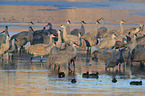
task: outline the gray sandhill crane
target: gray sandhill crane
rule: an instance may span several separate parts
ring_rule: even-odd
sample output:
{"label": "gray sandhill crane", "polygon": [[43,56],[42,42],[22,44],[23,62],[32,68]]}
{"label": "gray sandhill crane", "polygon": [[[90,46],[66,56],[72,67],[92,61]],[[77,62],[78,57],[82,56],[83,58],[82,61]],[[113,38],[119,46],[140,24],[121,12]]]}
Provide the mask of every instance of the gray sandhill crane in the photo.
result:
{"label": "gray sandhill crane", "polygon": [[56,45],[55,46],[59,48],[61,47],[62,41],[61,34],[61,30],[59,30],[57,31],[58,35],[58,41],[56,41]]}
{"label": "gray sandhill crane", "polygon": [[[41,56],[41,63],[42,61],[42,57],[45,55],[49,55],[50,54],[50,50],[54,47],[54,43],[52,42],[53,43],[45,44],[40,44],[30,45],[28,48],[27,52],[34,55],[33,57],[32,56],[30,60],[34,59],[32,58],[38,56]],[[55,36],[52,34],[51,33],[50,38],[53,38]]]}
{"label": "gray sandhill crane", "polygon": [[98,51],[94,51],[92,55],[92,59],[95,60],[103,60],[105,63],[107,60],[112,54],[113,49],[108,50],[104,49],[102,49]]}
{"label": "gray sandhill crane", "polygon": [[[6,43],[6,37],[9,36],[8,27],[9,26],[5,26],[5,30],[2,32],[1,31],[0,38],[0,43]],[[3,35],[3,33],[4,33],[4,34]]]}
{"label": "gray sandhill crane", "polygon": [[66,31],[68,35],[72,34],[70,32],[70,28],[69,24],[71,24],[70,20],[67,20]]}
{"label": "gray sandhill crane", "polygon": [[143,37],[137,37],[136,39],[137,45],[142,44],[140,45],[145,45],[145,41],[144,43],[145,39],[145,36],[141,36]]}
{"label": "gray sandhill crane", "polygon": [[133,42],[127,44],[126,46],[130,48],[130,54],[132,51],[137,45],[136,35],[134,35],[134,39]]}
{"label": "gray sandhill crane", "polygon": [[85,33],[85,29],[84,24],[86,24],[83,20],[81,23],[81,29],[75,29],[71,31],[71,35],[75,35],[78,36],[78,33],[81,32],[81,35],[82,37]]}
{"label": "gray sandhill crane", "polygon": [[124,33],[127,35],[132,35],[136,34],[141,31],[143,31],[144,24],[142,23],[140,23],[139,27],[135,28],[132,28],[124,30]]}
{"label": "gray sandhill crane", "polygon": [[[15,40],[13,39],[12,42],[10,42],[10,46],[9,49],[5,52],[8,53],[8,55],[10,60],[13,60],[13,54],[16,51]],[[10,56],[10,55],[12,55]],[[11,53],[11,54],[10,54]]]}
{"label": "gray sandhill crane", "polygon": [[48,23],[45,27],[49,26],[49,29],[47,30],[49,34],[53,34],[55,36],[59,35],[57,34],[57,30],[52,28],[53,27],[51,23]]}
{"label": "gray sandhill crane", "polygon": [[[69,40],[73,41],[76,45],[80,46],[81,44],[80,37],[73,35],[67,35],[66,29],[65,25],[61,25],[61,26],[63,29],[63,41],[65,42]],[[78,34],[79,34],[79,33],[78,32]]]}
{"label": "gray sandhill crane", "polygon": [[89,33],[97,38],[95,39],[98,39],[98,28],[99,20],[96,20],[95,29],[95,31]]}
{"label": "gray sandhill crane", "polygon": [[45,26],[42,31],[41,29],[41,33],[40,31],[39,34],[35,35],[33,33],[33,38],[31,42],[30,43],[31,45],[40,44],[49,44],[50,38],[50,34],[44,34],[47,32],[44,32],[48,30],[45,29]]}
{"label": "gray sandhill crane", "polygon": [[[73,70],[71,70],[69,65],[72,58],[76,57],[77,53],[77,49],[75,48],[74,44],[70,39],[68,43],[70,44],[71,47],[72,45],[73,50],[64,50],[60,51],[56,54],[49,56],[49,57],[47,61],[49,65],[56,64],[58,64],[59,65],[58,70],[59,71],[60,70],[60,66],[63,64],[68,64],[68,68],[71,72]],[[74,66],[75,68],[75,65]]]}
{"label": "gray sandhill crane", "polygon": [[61,50],[62,39],[61,38],[61,30],[56,31],[58,32],[58,41],[55,42],[55,46],[50,50],[50,55],[51,55],[55,54]]}
{"label": "gray sandhill crane", "polygon": [[105,64],[105,69],[107,70],[109,68],[113,68],[118,64],[116,56],[116,51],[115,46],[112,53],[112,54],[107,60]]}
{"label": "gray sandhill crane", "polygon": [[29,31],[23,31],[12,36],[10,40],[11,41],[14,39],[17,46],[18,47],[20,48],[20,54],[23,48],[27,43],[28,42],[30,42],[33,38],[33,32],[34,32],[32,28],[33,27],[29,27]]}
{"label": "gray sandhill crane", "polygon": [[124,29],[122,24],[125,23],[124,20],[121,20],[120,23],[120,30],[112,30],[108,32],[108,33],[104,35],[104,37],[108,37],[112,35],[113,34],[115,34],[117,36],[116,40],[118,41],[122,41],[122,37],[124,37]]}
{"label": "gray sandhill crane", "polygon": [[116,34],[116,44],[115,45],[117,49],[117,47],[121,47],[125,46],[126,42],[127,44],[127,38],[125,34],[124,36],[124,29],[122,24],[125,23],[124,20],[121,20],[120,23],[120,30],[114,30],[110,31],[107,35],[108,36],[112,34]]}
{"label": "gray sandhill crane", "polygon": [[130,65],[131,63],[131,59],[130,48],[128,47],[124,48],[123,48],[119,50],[120,51],[116,53],[116,57],[119,65],[123,63],[125,63],[125,65]]}
{"label": "gray sandhill crane", "polygon": [[92,53],[96,50],[105,49],[106,48],[110,48],[114,46],[116,42],[115,36],[116,38],[115,34],[111,34],[113,35],[110,37],[105,37],[100,43],[96,45],[91,48],[91,53]]}
{"label": "gray sandhill crane", "polygon": [[99,21],[97,19],[96,24],[96,32],[90,33],[85,33],[81,38],[87,41],[86,44],[88,41],[89,45],[88,43],[89,46],[87,47],[91,47],[96,45],[97,44],[97,40],[98,36],[97,38],[98,34],[98,27]]}
{"label": "gray sandhill crane", "polygon": [[103,17],[97,20],[99,20],[99,23],[101,19],[102,21],[102,27],[98,28],[98,38],[103,38],[106,33],[107,35],[107,29],[108,28],[104,27],[104,21],[105,21]]}
{"label": "gray sandhill crane", "polygon": [[133,51],[131,58],[132,56],[131,61],[132,62],[140,62],[140,67],[143,68],[144,68],[144,64],[145,60],[144,55],[145,57],[145,48],[143,47],[144,48],[140,47],[142,48],[135,48],[134,53]]}
{"label": "gray sandhill crane", "polygon": [[9,36],[7,35],[6,39],[6,43],[0,43],[0,55],[2,55],[8,50],[10,45],[9,44]]}

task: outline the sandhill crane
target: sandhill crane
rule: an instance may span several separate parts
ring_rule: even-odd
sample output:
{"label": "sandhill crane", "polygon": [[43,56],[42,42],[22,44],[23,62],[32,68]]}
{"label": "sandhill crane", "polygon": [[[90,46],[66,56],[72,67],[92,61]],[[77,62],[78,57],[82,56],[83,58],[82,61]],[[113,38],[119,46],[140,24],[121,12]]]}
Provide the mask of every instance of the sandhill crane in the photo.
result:
{"label": "sandhill crane", "polygon": [[132,35],[131,34],[133,35],[136,34],[141,31],[143,31],[144,24],[142,23],[140,23],[139,27],[135,28],[132,28],[124,30],[124,33],[128,35]]}
{"label": "sandhill crane", "polygon": [[72,34],[70,32],[70,28],[69,24],[71,24],[70,20],[67,20],[66,31],[68,35]]}
{"label": "sandhill crane", "polygon": [[144,55],[145,57],[145,48],[137,48],[133,51],[135,52],[132,54],[131,62],[140,62],[140,67],[143,68],[144,68],[144,64],[145,60]]}
{"label": "sandhill crane", "polygon": [[16,51],[15,40],[13,39],[11,43],[10,41],[10,46],[8,50],[5,52],[9,54],[8,55],[11,55],[8,53],[12,53],[12,55],[8,57],[10,58],[9,59],[13,60],[13,53]]}
{"label": "sandhill crane", "polygon": [[130,54],[132,51],[137,45],[136,35],[134,35],[134,39],[133,42],[127,44],[126,46],[130,48]]}
{"label": "sandhill crane", "polygon": [[20,50],[20,54],[24,45],[25,46],[27,43],[28,42],[30,42],[33,38],[33,32],[34,32],[32,28],[33,27],[29,27],[29,31],[23,31],[12,36],[10,40],[11,42],[14,38],[15,40],[15,42],[18,48],[19,46]]}
{"label": "sandhill crane", "polygon": [[[71,72],[73,70],[71,70],[69,65],[72,58],[76,57],[77,53],[77,50],[74,45],[72,41],[68,40],[70,41],[68,43],[73,47],[73,51],[69,50],[64,50],[60,51],[56,54],[49,56],[48,60],[47,61],[49,65],[56,64],[58,64],[59,65],[58,72],[60,69],[60,65],[65,64],[68,64],[68,68]],[[75,65],[74,66],[75,68]]]}
{"label": "sandhill crane", "polygon": [[[80,37],[73,35],[67,35],[66,30],[66,29],[65,25],[61,25],[61,26],[63,29],[63,41],[65,42],[69,40],[73,41],[76,45],[80,46],[81,43],[80,38]],[[79,33],[78,32],[78,34],[79,34]]]}
{"label": "sandhill crane", "polygon": [[10,45],[9,44],[9,36],[7,35],[6,39],[6,43],[0,43],[0,55],[2,55],[8,50]]}
{"label": "sandhill crane", "polygon": [[99,23],[101,19],[102,21],[102,27],[98,28],[98,38],[103,38],[106,33],[107,35],[107,29],[108,28],[104,27],[104,18],[103,17],[97,20],[99,20]]}
{"label": "sandhill crane", "polygon": [[61,50],[61,47],[62,41],[60,33],[61,33],[61,30],[56,31],[58,32],[58,41],[56,41],[56,43],[54,47],[50,50],[50,55],[51,55],[55,54]]}
{"label": "sandhill crane", "polygon": [[49,26],[49,29],[47,30],[49,33],[54,35],[55,36],[59,35],[57,34],[57,30],[52,28],[52,24],[50,23],[49,22],[46,26],[46,27]]}
{"label": "sandhill crane", "polygon": [[83,24],[87,24],[83,21],[81,23],[81,29],[75,29],[71,31],[71,35],[75,35],[78,36],[78,33],[81,32],[81,36],[83,36],[85,33],[85,29]]}
{"label": "sandhill crane", "polygon": [[[39,56],[41,56],[41,63],[42,61],[42,57],[45,55],[49,55],[50,54],[50,50],[54,47],[54,43],[52,42],[53,43],[45,44],[40,44],[30,45],[28,48],[27,52],[34,55],[35,56],[31,57],[30,61],[31,60],[32,60],[33,57]],[[52,34],[51,33],[50,38],[53,38],[55,36]]]}
{"label": "sandhill crane", "polygon": [[[9,26],[5,26],[5,30],[2,32],[1,31],[0,38],[0,43],[6,43],[6,37],[9,36],[8,27]],[[4,34],[3,35],[3,33],[4,33]]]}
{"label": "sandhill crane", "polygon": [[88,42],[90,46],[87,47],[90,47],[95,46],[97,44],[97,40],[98,30],[97,32],[98,28],[98,25],[99,21],[97,19],[96,24],[96,28],[97,26],[96,32],[91,33],[93,34],[89,33],[85,33],[81,38],[87,41],[88,41]]}
{"label": "sandhill crane", "polygon": [[107,60],[105,64],[105,68],[107,71],[107,68],[113,68],[118,64],[116,56],[116,51],[115,46],[112,53],[112,54]]}
{"label": "sandhill crane", "polygon": [[115,45],[116,41],[115,36],[116,38],[115,34],[111,34],[113,35],[110,37],[105,37],[100,43],[96,45],[91,48],[91,53],[92,53],[96,50],[100,50],[101,49],[113,47]]}
{"label": "sandhill crane", "polygon": [[33,39],[30,43],[31,45],[38,44],[49,44],[50,42],[49,43],[50,39],[50,34],[44,34],[47,32],[44,32],[48,30],[45,29],[45,26],[42,31],[41,29],[41,33],[40,31],[39,34],[35,35],[33,33]]}
{"label": "sandhill crane", "polygon": [[[124,20],[122,20],[120,21],[120,30],[111,30],[111,31],[109,31],[108,33],[104,35],[104,37],[108,37],[111,36],[112,34],[115,34],[116,36],[120,36],[117,40],[120,39],[120,37],[121,37],[121,40],[122,40],[122,36],[125,36],[123,34],[124,33],[123,25],[121,24],[125,23]],[[119,41],[121,41],[119,40]],[[120,35],[121,35],[121,36]]]}
{"label": "sandhill crane", "polygon": [[59,30],[57,31],[58,35],[58,41],[56,41],[56,45],[55,46],[59,48],[61,47],[62,41],[61,34],[61,30]]}

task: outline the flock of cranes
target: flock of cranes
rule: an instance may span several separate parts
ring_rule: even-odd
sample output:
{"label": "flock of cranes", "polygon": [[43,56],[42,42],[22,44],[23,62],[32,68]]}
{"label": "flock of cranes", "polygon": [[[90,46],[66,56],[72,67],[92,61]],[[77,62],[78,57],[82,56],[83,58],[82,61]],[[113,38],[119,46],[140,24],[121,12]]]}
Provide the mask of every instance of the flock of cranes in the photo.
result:
{"label": "flock of cranes", "polygon": [[[18,51],[22,53],[25,46],[28,42],[30,42],[30,46],[28,48],[26,52],[34,55],[29,59],[31,60],[37,56],[41,56],[41,63],[42,61],[43,56],[47,55],[49,56],[47,61],[49,66],[54,65],[58,65],[58,72],[60,69],[60,65],[64,64],[68,64],[68,68],[71,72],[70,65],[72,63],[74,63],[74,67],[75,69],[75,64],[74,62],[77,55],[77,49],[82,49],[90,52],[93,59],[95,58],[97,59],[101,59],[106,62],[106,71],[108,67],[109,68],[113,68],[117,65],[121,65],[123,63],[130,64],[133,62],[140,62],[141,66],[143,67],[145,59],[143,58],[145,55],[145,50],[144,46],[145,36],[143,32],[143,30],[144,24],[141,23],[137,28],[133,28],[125,30],[123,29],[123,25],[121,24],[125,23],[122,19],[120,22],[120,30],[114,30],[108,31],[104,24],[104,18],[100,18],[96,20],[96,24],[94,28],[94,32],[88,32],[88,34],[85,30],[84,24],[88,24],[82,20],[81,24],[81,28],[79,29],[73,29],[71,32],[69,24],[71,24],[70,20],[68,20],[66,24],[61,25],[62,30],[58,30],[54,29],[51,23],[49,23],[45,26],[44,26],[42,30],[36,30],[34,31],[32,27],[33,23],[34,22],[30,22],[28,31],[18,32],[20,33],[14,34],[11,38],[9,35],[8,31],[8,27],[7,25],[4,31],[0,33],[0,55],[2,55],[6,53],[14,53]],[[102,20],[102,27],[99,28],[98,25]],[[46,29],[47,26],[49,26],[49,29]]]}

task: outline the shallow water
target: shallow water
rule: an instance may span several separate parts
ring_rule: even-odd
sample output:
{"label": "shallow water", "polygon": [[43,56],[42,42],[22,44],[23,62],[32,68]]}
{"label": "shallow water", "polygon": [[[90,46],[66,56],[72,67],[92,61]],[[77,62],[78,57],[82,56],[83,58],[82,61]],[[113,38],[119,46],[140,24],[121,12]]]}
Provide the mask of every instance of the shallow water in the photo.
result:
{"label": "shallow water", "polygon": [[[65,78],[58,78],[57,70],[53,70],[54,65],[50,70],[47,66],[47,58],[50,57],[44,56],[42,64],[39,57],[34,58],[30,63],[30,55],[26,54],[18,55],[20,54],[14,54],[14,61],[8,60],[6,55],[4,55],[4,61],[0,63],[0,94],[3,96],[41,96],[49,95],[64,96],[84,96],[88,95],[95,96],[113,96],[144,96],[145,92],[145,69],[141,70],[139,67],[139,63],[134,63],[134,67],[132,69],[128,67],[125,69],[122,68],[118,71],[105,71],[104,66],[105,62],[92,60],[90,55],[84,55],[80,53],[85,51],[83,50],[78,50],[78,53],[76,61],[76,65],[74,74],[69,74],[68,70],[66,65],[61,66],[61,71],[65,71]],[[110,30],[115,29],[119,29],[119,20],[123,19],[124,20],[128,21],[128,23],[124,24],[124,28],[126,29],[134,27],[138,27],[139,23],[145,22],[144,11],[145,9],[144,4],[145,4],[144,0],[139,0],[137,4],[135,0],[97,0],[91,1],[89,2],[81,0],[62,0],[54,1],[48,0],[44,0],[40,4],[40,0],[6,0],[0,0],[0,31],[4,30],[4,26],[8,25],[9,29],[10,35],[11,36],[16,33],[24,30],[28,30],[28,22],[32,21],[36,24],[33,26],[34,30],[43,28],[48,22],[52,22],[54,29],[60,29],[60,24],[66,24],[67,19],[74,23],[70,25],[71,29],[80,28],[80,22],[83,20],[89,24],[85,24],[86,32],[91,32],[95,30],[95,22],[97,18],[104,17],[105,19],[105,26]],[[92,72],[99,71],[99,79],[91,78],[82,78],[82,74],[87,71]],[[137,86],[129,84],[131,80],[142,80],[144,84]],[[72,78],[76,78],[77,82],[72,85],[71,81]],[[118,83],[112,83],[112,78],[116,77]],[[29,45],[29,42],[26,46],[26,50]],[[73,69],[73,66],[70,67]]]}

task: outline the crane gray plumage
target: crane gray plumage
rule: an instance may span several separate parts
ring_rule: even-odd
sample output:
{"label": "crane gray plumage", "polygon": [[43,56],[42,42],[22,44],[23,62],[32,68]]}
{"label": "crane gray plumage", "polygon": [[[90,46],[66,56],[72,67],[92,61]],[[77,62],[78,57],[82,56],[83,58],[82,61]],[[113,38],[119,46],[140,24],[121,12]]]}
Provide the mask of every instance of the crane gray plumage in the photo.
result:
{"label": "crane gray plumage", "polygon": [[69,24],[71,24],[70,20],[67,20],[66,31],[68,35],[72,34],[70,32],[70,28]]}
{"label": "crane gray plumage", "polygon": [[120,63],[126,63],[126,65],[130,65],[131,61],[131,57],[130,48],[129,47],[125,47],[127,48],[120,49],[120,51],[116,53],[116,57],[118,61],[118,63],[122,64]]}
{"label": "crane gray plumage", "polygon": [[[73,47],[73,51],[71,50],[66,50],[60,51],[56,54],[49,56],[48,61],[47,59],[48,64],[52,65],[53,64],[58,64],[59,65],[66,64],[70,63],[70,60],[75,57],[76,57],[77,53],[77,50],[74,45],[72,41],[68,40],[70,41],[68,43]],[[69,69],[70,71],[70,68]],[[58,70],[59,72],[59,69]]]}
{"label": "crane gray plumage", "polygon": [[61,34],[61,30],[59,30],[57,31],[58,35],[58,41],[56,41],[56,45],[55,46],[59,48],[61,47],[62,41]]}
{"label": "crane gray plumage", "polygon": [[[80,46],[81,42],[80,41],[80,37],[73,35],[67,35],[66,30],[66,29],[65,25],[61,25],[61,26],[63,29],[63,41],[65,42],[69,40],[73,41],[76,45]],[[79,34],[79,33],[78,32],[78,34]]]}
{"label": "crane gray plumage", "polygon": [[[42,57],[45,55],[49,55],[50,53],[51,48],[55,47],[54,46],[54,43],[52,42],[53,43],[45,44],[40,44],[30,45],[28,48],[27,52],[34,55],[33,57],[37,56],[41,56],[41,60],[42,62]],[[51,41],[54,36],[52,33],[50,36],[51,40],[50,38]],[[32,57],[31,58],[32,60]]]}
{"label": "crane gray plumage", "polygon": [[106,33],[107,35],[107,29],[108,28],[104,27],[104,18],[103,17],[99,19],[99,23],[101,19],[102,21],[102,27],[98,28],[98,33],[97,37],[99,38],[103,38]]}
{"label": "crane gray plumage", "polygon": [[111,37],[106,37],[99,43],[91,48],[91,53],[92,53],[96,50],[105,49],[106,48],[110,48],[114,46],[116,42],[115,36],[116,37],[113,33]]}
{"label": "crane gray plumage", "polygon": [[92,53],[92,56],[91,54],[93,61],[94,59],[99,60],[104,60],[102,61],[106,62],[108,58],[112,55],[112,51],[114,50],[110,49],[110,50],[103,49],[99,50],[97,50]]}
{"label": "crane gray plumage", "polygon": [[143,30],[144,25],[145,24],[141,23],[140,24],[137,28],[133,28],[124,30],[124,33],[128,35],[133,35],[139,33],[137,32],[142,32]]}
{"label": "crane gray plumage", "polygon": [[5,39],[6,43],[0,43],[0,55],[2,55],[8,50],[10,45],[9,44],[9,36],[7,34],[6,41]]}
{"label": "crane gray plumage", "polygon": [[78,36],[78,33],[81,32],[81,35],[82,37],[85,33],[85,29],[84,24],[86,24],[83,20],[81,23],[81,29],[75,29],[71,31],[71,35],[75,35]]}
{"label": "crane gray plumage", "polygon": [[132,56],[131,61],[132,62],[140,62],[140,67],[143,68],[144,68],[144,64],[145,60],[144,55],[145,57],[145,48],[143,47],[139,48],[135,48],[134,53],[133,51],[131,58]]}
{"label": "crane gray plumage", "polygon": [[112,54],[107,60],[105,64],[105,69],[109,68],[113,68],[118,64],[116,56],[116,51],[115,46],[112,53]]}
{"label": "crane gray plumage", "polygon": [[[14,54],[16,51],[15,40],[13,39],[11,43],[10,41],[10,46],[8,50],[4,52],[7,53],[8,53],[9,59],[12,60],[13,60],[13,52]],[[12,55],[10,54],[11,52],[12,54]]]}
{"label": "crane gray plumage", "polygon": [[99,20],[97,20],[95,26],[95,31],[89,33],[97,38],[95,39],[98,39],[98,28]]}
{"label": "crane gray plumage", "polygon": [[27,42],[30,42],[33,38],[33,31],[32,27],[29,27],[29,31],[23,31],[12,36],[10,40],[11,42],[14,38],[15,40],[15,42],[18,48],[19,46],[21,51],[21,48],[27,44]]}
{"label": "crane gray plumage", "polygon": [[117,38],[117,41],[122,41],[122,37],[126,36],[122,34],[124,34],[124,29],[122,24],[125,23],[124,20],[121,20],[120,23],[120,30],[112,30],[108,32],[108,33],[104,35],[104,37],[108,37],[112,35],[113,34],[115,34]]}
{"label": "crane gray plumage", "polygon": [[55,54],[61,50],[61,46],[62,42],[61,36],[60,32],[61,34],[61,30],[56,31],[58,32],[58,41],[56,41],[55,47],[54,45],[52,49],[51,47],[50,54],[51,55]]}
{"label": "crane gray plumage", "polygon": [[49,34],[53,34],[55,36],[59,35],[57,34],[57,30],[52,28],[53,27],[51,23],[48,23],[46,26],[46,27],[49,26],[49,30],[48,28],[47,30]]}
{"label": "crane gray plumage", "polygon": [[[39,34],[35,34],[35,36],[33,32],[33,39],[30,43],[31,45],[38,44],[49,44],[50,38],[50,34],[46,34],[48,33],[44,31],[47,31],[44,26],[43,30],[40,31]],[[34,30],[34,32],[35,32],[35,31]]]}
{"label": "crane gray plumage", "polygon": [[126,46],[130,48],[130,54],[132,51],[137,45],[136,35],[134,35],[134,39],[133,42],[127,44]]}
{"label": "crane gray plumage", "polygon": [[88,42],[90,46],[88,47],[91,47],[97,44],[97,39],[98,31],[97,33],[98,27],[98,25],[99,21],[97,19],[96,24],[96,28],[97,26],[96,32],[91,33],[93,34],[89,33],[85,33],[81,38],[87,41],[88,41]]}
{"label": "crane gray plumage", "polygon": [[0,38],[0,43],[6,43],[6,37],[9,36],[8,27],[9,26],[5,26],[5,30],[2,32],[1,31]]}

